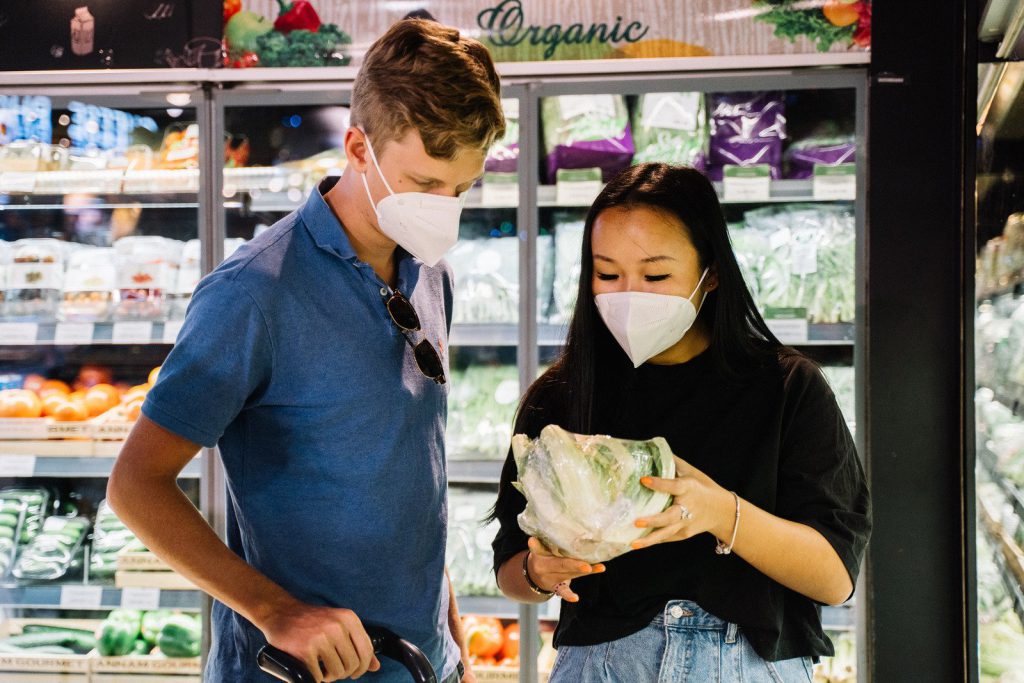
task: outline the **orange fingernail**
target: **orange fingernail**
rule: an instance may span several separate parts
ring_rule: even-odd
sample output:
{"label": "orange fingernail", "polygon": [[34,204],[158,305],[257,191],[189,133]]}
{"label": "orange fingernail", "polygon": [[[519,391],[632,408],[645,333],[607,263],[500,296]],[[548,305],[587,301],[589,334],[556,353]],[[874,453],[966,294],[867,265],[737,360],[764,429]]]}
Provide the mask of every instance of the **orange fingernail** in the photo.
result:
{"label": "orange fingernail", "polygon": [[648,525],[645,521],[641,520],[637,520],[636,522],[635,520],[635,526],[639,528],[644,528]]}
{"label": "orange fingernail", "polygon": [[636,541],[631,544],[632,549],[639,549],[643,547],[641,542],[637,541]]}
{"label": "orange fingernail", "polygon": [[646,476],[640,479],[641,484],[645,485],[645,486],[649,485],[652,481],[652,477]]}
{"label": "orange fingernail", "polygon": [[579,564],[579,570],[583,572],[587,572],[591,571],[591,567],[589,565],[585,564],[581,564],[580,566]]}

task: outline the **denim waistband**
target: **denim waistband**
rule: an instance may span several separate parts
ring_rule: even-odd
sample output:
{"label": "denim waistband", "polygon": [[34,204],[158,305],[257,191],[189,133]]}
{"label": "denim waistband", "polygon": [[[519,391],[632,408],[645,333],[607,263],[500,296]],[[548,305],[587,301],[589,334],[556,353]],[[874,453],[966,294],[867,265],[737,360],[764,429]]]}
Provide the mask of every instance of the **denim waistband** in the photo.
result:
{"label": "denim waistband", "polygon": [[731,643],[736,641],[738,630],[738,626],[723,620],[707,612],[694,602],[687,600],[675,600],[667,602],[664,609],[653,619],[652,626],[663,627],[672,630],[682,630],[691,629],[714,630],[726,632],[726,642]]}

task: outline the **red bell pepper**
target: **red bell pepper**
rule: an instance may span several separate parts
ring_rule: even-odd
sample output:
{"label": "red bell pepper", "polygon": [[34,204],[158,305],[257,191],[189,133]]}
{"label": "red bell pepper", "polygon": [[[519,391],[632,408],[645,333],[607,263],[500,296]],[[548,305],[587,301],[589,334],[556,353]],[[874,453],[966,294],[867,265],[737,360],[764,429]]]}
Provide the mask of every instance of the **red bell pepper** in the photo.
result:
{"label": "red bell pepper", "polygon": [[858,24],[853,39],[854,44],[860,47],[869,48],[871,43],[871,4],[868,2],[860,2],[858,7],[860,14]]}
{"label": "red bell pepper", "polygon": [[223,20],[225,24],[235,14],[241,11],[241,0],[224,0],[223,5]]}
{"label": "red bell pepper", "polygon": [[321,24],[321,20],[311,3],[306,0],[297,0],[287,5],[283,0],[277,0],[282,12],[273,25],[279,33],[287,34],[294,30],[307,30],[313,32],[317,32]]}

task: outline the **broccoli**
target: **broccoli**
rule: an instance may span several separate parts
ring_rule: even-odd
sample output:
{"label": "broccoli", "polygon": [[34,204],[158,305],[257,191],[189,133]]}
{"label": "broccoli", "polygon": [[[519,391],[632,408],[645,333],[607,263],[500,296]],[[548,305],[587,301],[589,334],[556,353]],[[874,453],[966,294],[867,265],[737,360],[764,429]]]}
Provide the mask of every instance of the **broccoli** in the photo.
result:
{"label": "broccoli", "polygon": [[287,35],[274,31],[258,38],[258,52],[261,65],[272,67],[341,66],[349,64],[350,57],[345,50],[345,46],[351,43],[351,38],[335,24],[323,24],[316,33],[306,30],[293,30]]}

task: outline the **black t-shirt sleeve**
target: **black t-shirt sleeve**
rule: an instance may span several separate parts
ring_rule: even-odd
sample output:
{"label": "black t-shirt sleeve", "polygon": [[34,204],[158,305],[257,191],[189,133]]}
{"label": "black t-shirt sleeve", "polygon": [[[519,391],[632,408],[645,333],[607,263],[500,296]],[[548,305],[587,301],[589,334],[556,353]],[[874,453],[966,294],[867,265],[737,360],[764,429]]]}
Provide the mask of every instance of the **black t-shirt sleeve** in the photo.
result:
{"label": "black t-shirt sleeve", "polygon": [[510,450],[503,469],[500,482],[498,499],[495,505],[495,517],[500,526],[492,545],[494,560],[494,570],[496,574],[502,565],[515,555],[528,547],[528,536],[520,529],[517,519],[519,514],[525,509],[526,501],[524,496],[511,485],[518,477],[516,465],[511,450]]}
{"label": "black t-shirt sleeve", "polygon": [[863,468],[852,437],[832,391],[820,370],[810,361],[800,356],[783,359],[784,376],[784,411],[782,425],[779,478],[776,515],[809,526],[822,534],[835,550],[848,572],[852,583],[856,583],[872,524],[870,498]]}

